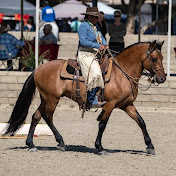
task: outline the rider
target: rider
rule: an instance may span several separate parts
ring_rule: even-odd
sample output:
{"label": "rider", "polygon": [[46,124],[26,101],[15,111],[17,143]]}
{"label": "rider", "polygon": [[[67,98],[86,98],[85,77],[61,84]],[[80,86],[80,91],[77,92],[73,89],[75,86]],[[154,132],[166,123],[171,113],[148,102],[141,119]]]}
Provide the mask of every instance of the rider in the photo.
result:
{"label": "rider", "polygon": [[85,21],[81,24],[78,30],[79,39],[78,56],[77,58],[79,63],[80,64],[83,76],[84,77],[88,92],[87,94],[87,98],[90,107],[94,104],[99,104],[97,105],[102,106],[106,104],[105,100],[102,102],[98,102],[95,96],[97,91],[100,89],[98,88],[104,88],[104,82],[101,71],[99,63],[96,59],[96,53],[105,49],[108,48],[106,41],[100,31],[96,23],[97,23],[99,14],[100,14],[97,7],[87,7],[86,13],[81,13],[86,16],[85,17]]}
{"label": "rider", "polygon": [[53,8],[49,6],[49,5],[48,1],[44,1],[43,6],[44,4],[44,8],[42,10],[42,21],[47,22],[54,22],[55,20],[55,13]]}

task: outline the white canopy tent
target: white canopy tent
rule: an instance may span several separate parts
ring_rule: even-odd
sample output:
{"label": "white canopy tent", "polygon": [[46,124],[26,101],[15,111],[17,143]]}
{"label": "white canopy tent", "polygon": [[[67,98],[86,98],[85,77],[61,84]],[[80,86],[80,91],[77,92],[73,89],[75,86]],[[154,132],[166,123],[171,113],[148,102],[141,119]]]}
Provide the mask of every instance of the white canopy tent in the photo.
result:
{"label": "white canopy tent", "polygon": [[85,13],[87,8],[87,6],[76,0],[68,0],[63,3],[57,5],[53,7],[55,11],[56,17],[57,18],[66,18],[70,17],[73,18],[78,17],[79,19],[83,19],[84,17],[84,15],[79,14],[81,13]]}

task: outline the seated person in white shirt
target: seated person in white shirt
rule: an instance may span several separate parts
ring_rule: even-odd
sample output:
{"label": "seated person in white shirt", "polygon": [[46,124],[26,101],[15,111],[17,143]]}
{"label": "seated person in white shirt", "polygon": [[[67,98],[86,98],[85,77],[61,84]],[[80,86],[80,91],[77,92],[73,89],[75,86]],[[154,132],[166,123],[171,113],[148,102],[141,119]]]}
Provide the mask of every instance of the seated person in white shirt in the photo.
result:
{"label": "seated person in white shirt", "polygon": [[46,24],[44,27],[43,32],[44,32],[44,36],[40,38],[40,42],[44,44],[54,44],[52,43],[57,44],[57,39],[52,32],[52,26],[50,24]]}

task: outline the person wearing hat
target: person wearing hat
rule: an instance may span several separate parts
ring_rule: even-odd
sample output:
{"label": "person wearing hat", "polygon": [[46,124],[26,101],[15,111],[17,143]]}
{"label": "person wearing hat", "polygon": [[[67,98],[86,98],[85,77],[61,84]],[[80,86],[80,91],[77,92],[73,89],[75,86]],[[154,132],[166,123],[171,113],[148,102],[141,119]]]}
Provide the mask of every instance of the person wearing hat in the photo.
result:
{"label": "person wearing hat", "polygon": [[[2,24],[0,28],[0,44],[4,45],[6,47],[7,51],[5,50],[1,50],[0,53],[0,58],[3,59],[7,59],[9,56],[9,52],[13,58],[14,57],[18,54],[19,50],[19,46],[20,47],[24,46],[25,42],[20,40],[19,40],[12,35],[8,33],[6,32],[8,32],[8,28],[6,24]],[[11,60],[7,61],[7,66],[12,68],[9,70],[13,70],[14,69],[10,66],[12,65],[12,60]],[[8,54],[7,52],[8,50]]]}
{"label": "person wearing hat", "polygon": [[79,40],[78,52],[78,56],[77,59],[82,71],[83,77],[84,77],[87,88],[87,99],[89,103],[90,108],[94,104],[99,104],[97,105],[102,106],[107,103],[105,102],[98,102],[96,97],[96,93],[100,88],[103,89],[104,87],[104,82],[99,64],[99,63],[96,59],[96,53],[105,49],[108,48],[106,41],[103,36],[97,24],[98,18],[100,14],[97,7],[87,7],[86,13],[81,13],[86,16],[85,17],[85,21],[81,24],[78,30]]}
{"label": "person wearing hat", "polygon": [[[114,18],[115,22],[114,23],[109,25],[109,30],[108,28],[110,39],[109,44],[109,48],[115,51],[115,52],[119,52],[124,49],[124,37],[126,34],[126,28],[125,24],[124,24],[120,22],[121,18],[121,12],[122,11],[118,10],[114,12]],[[113,53],[113,55],[117,55],[117,53]]]}

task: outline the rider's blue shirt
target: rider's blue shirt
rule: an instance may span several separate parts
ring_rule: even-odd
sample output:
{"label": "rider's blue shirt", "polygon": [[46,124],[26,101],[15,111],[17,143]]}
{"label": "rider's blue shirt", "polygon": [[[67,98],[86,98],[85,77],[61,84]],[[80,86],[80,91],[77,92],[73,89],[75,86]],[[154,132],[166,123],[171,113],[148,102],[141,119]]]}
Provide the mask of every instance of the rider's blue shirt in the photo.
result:
{"label": "rider's blue shirt", "polygon": [[43,8],[42,11],[42,19],[43,21],[50,22],[55,21],[55,13],[53,8],[49,6],[47,6]]}
{"label": "rider's blue shirt", "polygon": [[[79,39],[79,47],[82,46],[82,47],[95,48],[99,49],[100,48],[100,44],[97,43],[96,36],[94,31],[90,25],[89,26],[88,22],[83,22],[80,26],[78,31]],[[103,45],[107,45],[107,43],[105,39],[101,33],[102,43]],[[96,26],[98,31],[101,32],[97,24]]]}

